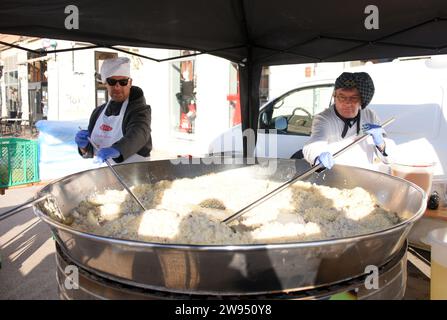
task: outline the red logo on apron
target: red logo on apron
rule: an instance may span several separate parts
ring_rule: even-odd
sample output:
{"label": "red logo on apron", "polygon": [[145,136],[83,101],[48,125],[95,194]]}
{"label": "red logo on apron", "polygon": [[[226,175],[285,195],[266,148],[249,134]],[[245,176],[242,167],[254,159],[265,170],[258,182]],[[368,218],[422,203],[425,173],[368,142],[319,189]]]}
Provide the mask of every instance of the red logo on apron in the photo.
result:
{"label": "red logo on apron", "polygon": [[105,124],[102,124],[100,127],[101,130],[104,131],[111,131],[113,128]]}

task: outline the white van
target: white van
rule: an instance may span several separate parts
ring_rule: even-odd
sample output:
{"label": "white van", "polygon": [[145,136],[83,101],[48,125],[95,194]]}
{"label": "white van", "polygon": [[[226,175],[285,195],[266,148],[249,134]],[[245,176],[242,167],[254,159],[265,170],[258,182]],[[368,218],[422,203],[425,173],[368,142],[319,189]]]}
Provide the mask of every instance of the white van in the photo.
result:
{"label": "white van", "polygon": [[[364,71],[369,73],[374,81],[376,91],[369,107],[374,109],[382,121],[395,117],[395,121],[386,128],[388,137],[394,140],[397,146],[395,151],[397,158],[409,164],[434,163],[433,184],[445,186],[447,179],[447,98],[446,94],[447,84],[447,60],[442,56],[408,60],[397,60],[385,63],[366,65],[345,70],[352,72]],[[258,126],[258,138],[256,146],[256,156],[275,158],[289,158],[303,147],[309,138],[314,115],[329,107],[335,78],[309,82],[287,92],[263,105],[260,110]],[[208,153],[242,153],[242,133],[240,124],[219,135],[210,145]],[[276,118],[287,117],[287,129],[274,132]],[[445,195],[445,187],[436,186],[437,190],[442,189]]]}

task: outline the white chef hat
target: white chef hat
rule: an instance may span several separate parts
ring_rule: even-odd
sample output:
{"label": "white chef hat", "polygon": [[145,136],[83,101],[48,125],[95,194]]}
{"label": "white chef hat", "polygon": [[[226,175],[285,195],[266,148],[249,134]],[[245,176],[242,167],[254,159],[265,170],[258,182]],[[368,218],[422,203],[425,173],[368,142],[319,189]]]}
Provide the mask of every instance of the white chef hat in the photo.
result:
{"label": "white chef hat", "polygon": [[113,76],[123,76],[130,77],[130,59],[126,57],[120,57],[111,59],[104,60],[104,61],[101,67],[101,79],[103,83],[106,83],[106,79]]}

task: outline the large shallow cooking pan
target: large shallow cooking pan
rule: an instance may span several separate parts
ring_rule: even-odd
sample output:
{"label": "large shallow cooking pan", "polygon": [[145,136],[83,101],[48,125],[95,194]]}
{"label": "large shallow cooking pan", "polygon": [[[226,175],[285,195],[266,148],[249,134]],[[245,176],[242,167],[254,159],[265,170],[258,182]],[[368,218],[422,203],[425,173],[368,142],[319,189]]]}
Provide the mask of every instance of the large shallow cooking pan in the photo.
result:
{"label": "large shallow cooking pan", "polygon": [[[318,184],[342,188],[362,187],[375,195],[382,206],[399,214],[403,222],[387,230],[353,237],[321,241],[249,245],[216,246],[149,243],[116,239],[84,233],[51,219],[48,213],[34,206],[35,213],[50,226],[64,253],[81,266],[94,273],[119,282],[157,290],[186,293],[229,295],[244,295],[296,290],[317,287],[350,279],[365,273],[365,268],[369,265],[381,266],[392,258],[404,244],[412,225],[425,211],[426,195],[421,188],[404,180],[373,171],[346,166],[336,165],[332,170],[311,176],[308,180]],[[221,158],[209,159],[201,159],[200,163],[178,164],[165,160],[119,165],[115,167],[129,185],[169,179],[198,176],[224,170],[244,170],[253,175],[285,182],[298,171],[305,171],[309,166],[302,160],[279,160],[261,165],[235,164],[227,158],[226,163],[218,164]],[[55,199],[62,213],[66,215],[83,199],[94,192],[112,188],[121,189],[108,168],[100,168],[71,175],[47,185],[36,197],[50,193]]]}

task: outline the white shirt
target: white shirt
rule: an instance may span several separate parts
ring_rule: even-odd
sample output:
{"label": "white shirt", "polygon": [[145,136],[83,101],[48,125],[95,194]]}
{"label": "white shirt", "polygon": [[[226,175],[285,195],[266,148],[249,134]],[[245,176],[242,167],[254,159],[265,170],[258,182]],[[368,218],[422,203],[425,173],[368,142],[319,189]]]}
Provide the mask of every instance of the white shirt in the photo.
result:
{"label": "white shirt", "polygon": [[[313,166],[316,158],[323,152],[330,152],[332,155],[352,142],[363,134],[361,130],[357,136],[357,122],[349,128],[344,138],[340,137],[346,123],[336,115],[334,107],[330,107],[319,114],[313,120],[311,137],[303,149],[304,158]],[[335,159],[335,163],[377,170],[376,161],[378,158],[386,163],[386,158],[378,151],[370,135],[367,139],[353,146]],[[364,123],[382,124],[376,114],[370,108],[360,109],[360,129]],[[387,138],[386,143],[386,151],[389,152],[389,143]]]}

